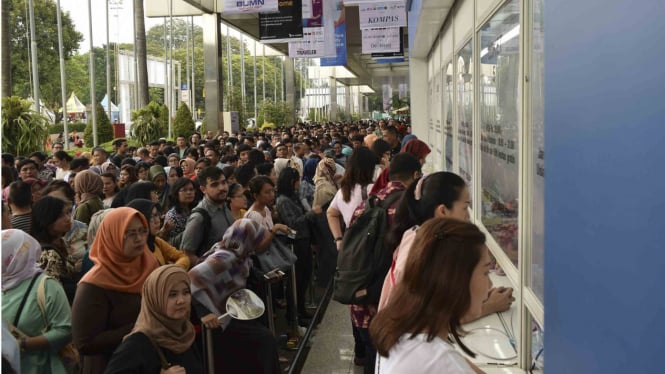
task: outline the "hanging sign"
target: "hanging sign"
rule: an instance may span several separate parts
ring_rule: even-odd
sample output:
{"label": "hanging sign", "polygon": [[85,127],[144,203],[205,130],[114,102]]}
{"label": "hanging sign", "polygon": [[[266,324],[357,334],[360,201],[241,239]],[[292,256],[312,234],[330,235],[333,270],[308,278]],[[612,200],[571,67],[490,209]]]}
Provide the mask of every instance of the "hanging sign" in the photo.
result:
{"label": "hanging sign", "polygon": [[342,0],[334,0],[334,13],[333,17],[334,23],[335,56],[336,57],[322,58],[320,62],[320,66],[343,66],[347,64],[346,37],[346,30],[345,15]]}
{"label": "hanging sign", "polygon": [[379,28],[377,29],[366,29],[362,30],[362,54],[378,53],[400,52],[401,28]]}
{"label": "hanging sign", "polygon": [[[397,51],[393,52],[379,52],[371,53],[371,57],[374,59],[381,58],[400,57],[404,57],[404,49],[403,36],[403,32],[401,28],[397,28],[398,31],[399,29],[399,35],[398,39],[399,43],[399,47]],[[384,31],[391,30],[389,29],[384,29]],[[364,29],[363,32],[365,31]]]}
{"label": "hanging sign", "polygon": [[289,57],[296,58],[313,58],[324,57],[326,56],[325,49],[325,35],[323,27],[310,27],[306,28],[303,28],[303,36],[302,40],[291,42],[289,42]]}
{"label": "hanging sign", "polygon": [[222,14],[226,15],[235,14],[263,13],[278,12],[278,0],[223,0]]}
{"label": "hanging sign", "polygon": [[359,28],[362,29],[388,27],[407,27],[407,18],[406,5],[403,1],[393,2],[385,1],[383,2],[379,2],[363,3],[359,5]]}
{"label": "hanging sign", "polygon": [[303,38],[302,13],[302,4],[301,0],[285,0],[279,1],[279,13],[259,13],[259,26],[260,42],[265,43],[283,43],[301,39]]}
{"label": "hanging sign", "polygon": [[322,0],[303,0],[303,11],[302,18],[303,27],[319,27],[323,26],[323,7]]}

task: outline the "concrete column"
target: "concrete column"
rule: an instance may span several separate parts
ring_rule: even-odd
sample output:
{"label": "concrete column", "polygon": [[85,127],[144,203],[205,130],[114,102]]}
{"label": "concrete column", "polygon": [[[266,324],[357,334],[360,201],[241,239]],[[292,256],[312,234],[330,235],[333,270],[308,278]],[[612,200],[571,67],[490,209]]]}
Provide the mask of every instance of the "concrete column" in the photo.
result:
{"label": "concrete column", "polygon": [[222,40],[221,33],[221,18],[220,14],[204,14],[202,15],[203,33],[204,55],[204,72],[205,104],[206,122],[207,130],[211,131],[215,134],[220,133],[225,130],[230,131],[231,124],[228,124],[228,128],[224,128],[223,118],[222,114],[223,96],[222,54],[221,45]]}
{"label": "concrete column", "polygon": [[295,89],[295,67],[293,58],[286,58],[283,62],[283,70],[285,93],[285,100],[292,109],[289,117],[290,123],[285,124],[288,126],[296,124],[295,111],[296,100]]}
{"label": "concrete column", "polygon": [[428,89],[422,89],[428,87],[428,79],[427,75],[428,69],[427,61],[424,59],[409,57],[410,81],[410,89],[411,95],[410,99],[411,107],[411,116],[412,132],[420,139],[427,139],[428,135],[428,120],[429,106]]}

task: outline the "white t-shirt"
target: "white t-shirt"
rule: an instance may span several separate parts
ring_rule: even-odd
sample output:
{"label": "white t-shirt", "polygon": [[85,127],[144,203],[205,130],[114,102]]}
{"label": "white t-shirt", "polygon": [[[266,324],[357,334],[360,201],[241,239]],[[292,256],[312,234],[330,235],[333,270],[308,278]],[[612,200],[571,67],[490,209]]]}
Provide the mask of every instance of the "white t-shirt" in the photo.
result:
{"label": "white t-shirt", "polygon": [[418,373],[425,374],[429,373],[436,374],[475,374],[473,370],[468,364],[460,353],[449,343],[437,337],[427,343],[427,334],[419,334],[409,340],[410,333],[401,337],[398,343],[390,350],[388,359],[377,354],[376,371],[377,374],[405,374]]}
{"label": "white t-shirt", "polygon": [[[336,209],[341,212],[345,224],[348,228],[352,217],[355,210],[360,204],[363,201],[362,196],[362,188],[360,184],[356,184],[353,189],[350,198],[348,202],[345,202],[343,199],[342,189],[338,190],[331,202],[330,207]],[[371,191],[373,184],[369,184],[366,188],[367,195],[369,196],[369,192]]]}

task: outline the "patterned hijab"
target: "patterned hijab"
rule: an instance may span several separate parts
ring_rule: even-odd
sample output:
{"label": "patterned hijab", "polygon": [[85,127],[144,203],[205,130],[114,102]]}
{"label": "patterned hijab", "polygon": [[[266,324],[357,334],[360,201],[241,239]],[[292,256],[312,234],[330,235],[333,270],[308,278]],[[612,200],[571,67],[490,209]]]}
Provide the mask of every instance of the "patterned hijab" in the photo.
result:
{"label": "patterned hijab", "polygon": [[85,170],[76,174],[74,182],[74,185],[76,193],[80,194],[80,202],[82,203],[90,199],[99,198],[102,192],[103,186],[103,182],[100,176],[94,172],[89,170]]}
{"label": "patterned hijab", "polygon": [[149,226],[143,215],[134,209],[125,207],[119,207],[107,213],[99,227],[88,256],[95,264],[91,270],[82,278],[80,282],[93,284],[105,289],[121,292],[139,294],[145,280],[152,271],[158,267],[158,263],[155,257],[149,250],[146,243],[142,254],[131,259],[123,255],[124,237],[125,231],[130,222],[134,217],[138,217],[146,230]]}
{"label": "patterned hijab", "polygon": [[267,230],[259,223],[250,219],[239,219],[228,228],[221,241],[215,244],[211,249],[212,254],[207,257],[205,261],[192,268],[189,272],[192,283],[191,291],[194,298],[210,311],[219,315],[226,309],[226,299],[234,292],[245,287],[251,264],[250,256],[254,253],[254,250],[263,239]]}
{"label": "patterned hijab", "polygon": [[100,166],[101,174],[109,172],[117,176],[119,175],[119,168],[114,164],[110,161],[106,161]]}
{"label": "patterned hijab", "polygon": [[[169,293],[175,286],[183,283],[190,287],[190,280],[186,271],[177,265],[165,265],[154,270],[146,279],[143,286],[141,309],[133,329],[129,335],[140,332],[152,338],[158,346],[165,348],[177,354],[181,354],[191,347],[195,337],[194,327],[189,320],[189,314],[184,319],[172,319],[166,315],[166,310]],[[191,303],[185,306],[191,309]]]}
{"label": "patterned hijab", "polygon": [[39,261],[41,254],[41,246],[33,237],[21,230],[15,229],[2,230],[2,273],[1,277],[2,283],[2,292],[6,291],[15,287],[23,281],[32,277],[37,274],[43,272],[39,265]]}
{"label": "patterned hijab", "polygon": [[339,187],[334,177],[336,173],[336,164],[333,158],[324,157],[318,164],[315,175],[314,179],[315,185],[319,185],[326,182],[331,183],[335,188]]}

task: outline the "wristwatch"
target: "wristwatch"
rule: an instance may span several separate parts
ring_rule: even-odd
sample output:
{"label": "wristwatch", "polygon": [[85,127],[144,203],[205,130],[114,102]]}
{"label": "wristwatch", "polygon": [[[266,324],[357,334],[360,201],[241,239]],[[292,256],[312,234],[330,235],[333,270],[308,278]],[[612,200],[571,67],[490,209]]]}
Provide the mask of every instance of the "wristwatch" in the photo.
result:
{"label": "wristwatch", "polygon": [[19,345],[21,351],[25,351],[25,350],[27,346],[27,338],[24,336],[20,338]]}
{"label": "wristwatch", "polygon": [[341,237],[337,237],[334,239],[334,243],[336,243],[343,240],[343,238]]}

